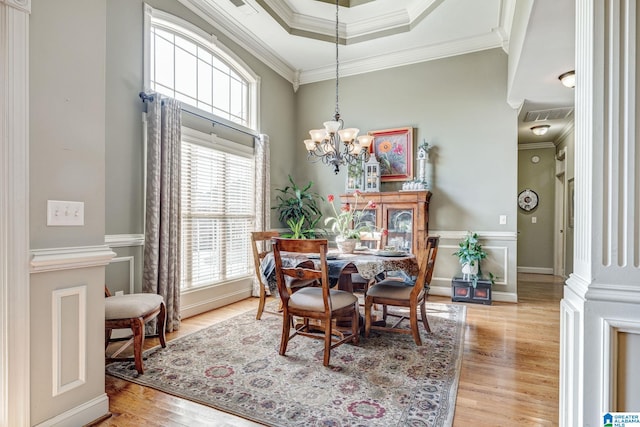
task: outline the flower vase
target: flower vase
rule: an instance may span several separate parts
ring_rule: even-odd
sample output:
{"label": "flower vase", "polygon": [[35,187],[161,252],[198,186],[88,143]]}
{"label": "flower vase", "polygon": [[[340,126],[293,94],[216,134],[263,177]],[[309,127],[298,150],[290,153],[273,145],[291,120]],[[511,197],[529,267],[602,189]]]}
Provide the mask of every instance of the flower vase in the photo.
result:
{"label": "flower vase", "polygon": [[346,238],[342,236],[336,236],[336,243],[339,250],[342,253],[350,254],[354,252],[356,246],[359,239],[351,238]]}
{"label": "flower vase", "polygon": [[469,263],[465,263],[462,265],[462,269],[463,277],[472,277],[477,275],[478,273],[478,264],[477,262],[472,265]]}

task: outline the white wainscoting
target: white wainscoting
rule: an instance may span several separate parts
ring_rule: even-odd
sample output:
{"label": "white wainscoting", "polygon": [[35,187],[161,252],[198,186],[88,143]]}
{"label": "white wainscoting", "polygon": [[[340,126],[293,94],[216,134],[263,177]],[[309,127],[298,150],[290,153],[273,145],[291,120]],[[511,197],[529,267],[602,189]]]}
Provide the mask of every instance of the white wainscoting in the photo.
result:
{"label": "white wainscoting", "polygon": [[[52,383],[53,387],[52,396],[56,396],[83,385],[86,381],[86,354],[87,350],[86,335],[87,287],[83,286],[54,290],[52,294],[52,317],[51,321],[52,329]],[[62,360],[75,367],[75,372],[64,371]]]}
{"label": "white wainscoting", "polygon": [[582,349],[581,345],[572,346],[565,343],[576,343],[581,339],[583,330],[582,325],[581,313],[580,309],[575,306],[570,299],[562,299],[560,306],[560,380],[559,413],[559,425],[564,426],[575,426],[582,425],[582,401],[574,399],[581,387],[583,375],[582,376],[583,369],[581,355]]}
{"label": "white wainscoting", "polygon": [[[144,234],[119,234],[117,235],[105,235],[105,244],[111,248],[144,247]],[[136,275],[135,262],[135,256],[117,256],[111,260],[111,264],[123,262],[129,262],[129,282],[127,286],[129,294],[135,293],[135,279]]]}
{"label": "white wainscoting", "polygon": [[[513,232],[487,232],[477,232],[484,249],[487,253],[487,258],[482,262],[481,267],[484,273],[492,272],[495,277],[495,284],[492,291],[492,299],[496,301],[517,302],[516,252],[517,246],[517,234]],[[459,249],[458,243],[466,236],[467,232],[458,230],[448,231],[430,230],[429,235],[440,235],[440,241],[436,265],[432,279],[430,293],[434,295],[451,296],[451,282],[452,278],[461,274],[461,268],[457,256],[452,255]]]}
{"label": "white wainscoting", "polygon": [[[107,245],[37,249],[31,250],[30,272],[31,276],[31,303],[37,307],[31,314],[32,324],[43,324],[42,329],[31,328],[37,342],[31,347],[37,349],[38,358],[32,359],[32,370],[44,373],[52,380],[50,386],[45,389],[32,389],[32,421],[39,426],[49,426],[84,425],[108,413],[108,398],[104,392],[96,392],[102,383],[99,376],[104,374],[103,366],[92,362],[104,355],[104,343],[88,333],[104,323],[104,316],[96,309],[103,306],[104,268],[115,254]],[[38,408],[35,417],[33,408]]]}
{"label": "white wainscoting", "polygon": [[115,263],[124,262],[128,262],[129,272],[129,282],[128,286],[129,292],[127,293],[131,294],[135,292],[134,286],[135,282],[134,276],[135,272],[135,256],[127,256],[125,257],[116,257],[111,260],[111,264]]}
{"label": "white wainscoting", "polygon": [[[603,365],[610,368],[602,370],[603,398],[603,411],[629,412],[638,407],[640,396],[639,386],[637,380],[639,376],[637,343],[640,336],[640,321],[635,321],[606,318],[603,321]],[[635,346],[627,344],[635,340]]]}

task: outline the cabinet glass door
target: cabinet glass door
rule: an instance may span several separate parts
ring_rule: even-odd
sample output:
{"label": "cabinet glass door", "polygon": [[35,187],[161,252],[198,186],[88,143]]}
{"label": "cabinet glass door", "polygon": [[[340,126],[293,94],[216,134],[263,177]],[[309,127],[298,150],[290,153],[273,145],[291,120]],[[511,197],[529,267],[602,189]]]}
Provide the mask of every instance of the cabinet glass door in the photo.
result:
{"label": "cabinet glass door", "polygon": [[388,232],[387,241],[387,245],[391,246],[395,246],[398,250],[411,251],[413,250],[413,245],[414,209],[410,208],[397,209],[389,207],[387,211],[387,228]]}
{"label": "cabinet glass door", "polygon": [[372,231],[377,225],[377,210],[375,209],[365,209],[362,214],[360,222],[367,225],[367,226],[371,227]]}

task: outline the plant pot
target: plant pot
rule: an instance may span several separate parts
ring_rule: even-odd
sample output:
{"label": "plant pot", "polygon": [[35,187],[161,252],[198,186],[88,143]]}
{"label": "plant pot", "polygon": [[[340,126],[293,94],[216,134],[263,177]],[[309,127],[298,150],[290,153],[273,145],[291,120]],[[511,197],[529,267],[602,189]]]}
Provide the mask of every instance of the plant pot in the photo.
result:
{"label": "plant pot", "polygon": [[479,266],[477,262],[473,265],[469,264],[471,263],[466,263],[462,265],[462,271],[463,277],[477,276],[478,272],[478,268]]}
{"label": "plant pot", "polygon": [[335,240],[338,248],[341,253],[349,254],[353,253],[359,239],[349,238],[345,238],[341,236],[337,236]]}

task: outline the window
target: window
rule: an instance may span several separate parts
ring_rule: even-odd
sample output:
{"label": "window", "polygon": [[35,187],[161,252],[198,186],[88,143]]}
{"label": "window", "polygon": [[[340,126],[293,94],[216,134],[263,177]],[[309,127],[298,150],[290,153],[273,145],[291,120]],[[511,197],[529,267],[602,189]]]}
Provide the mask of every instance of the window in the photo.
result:
{"label": "window", "polygon": [[258,84],[259,80],[235,55],[217,43],[215,37],[176,17],[146,6],[146,35],[145,44],[147,53],[145,63],[145,88],[171,97],[207,113],[254,130],[257,128],[256,113]]}
{"label": "window", "polygon": [[182,179],[181,188],[182,204],[181,208],[182,272],[181,286],[183,290],[209,285],[250,274],[251,250],[249,246],[249,234],[252,230],[254,219],[254,163],[252,150],[215,137],[212,144],[211,136],[194,131],[185,130],[182,145]]}
{"label": "window", "polygon": [[[191,296],[209,292],[207,299],[223,298],[210,292],[224,287],[211,286],[237,280],[250,284],[253,264],[249,237],[255,222],[254,180],[255,166],[253,149],[242,143],[222,139],[183,126],[182,135],[181,204],[181,289]],[[182,101],[183,110],[226,124],[255,133],[257,129],[257,95],[259,91],[259,78],[233,53],[217,42],[216,38],[197,27],[176,17],[145,5],[145,35],[144,88]]]}

